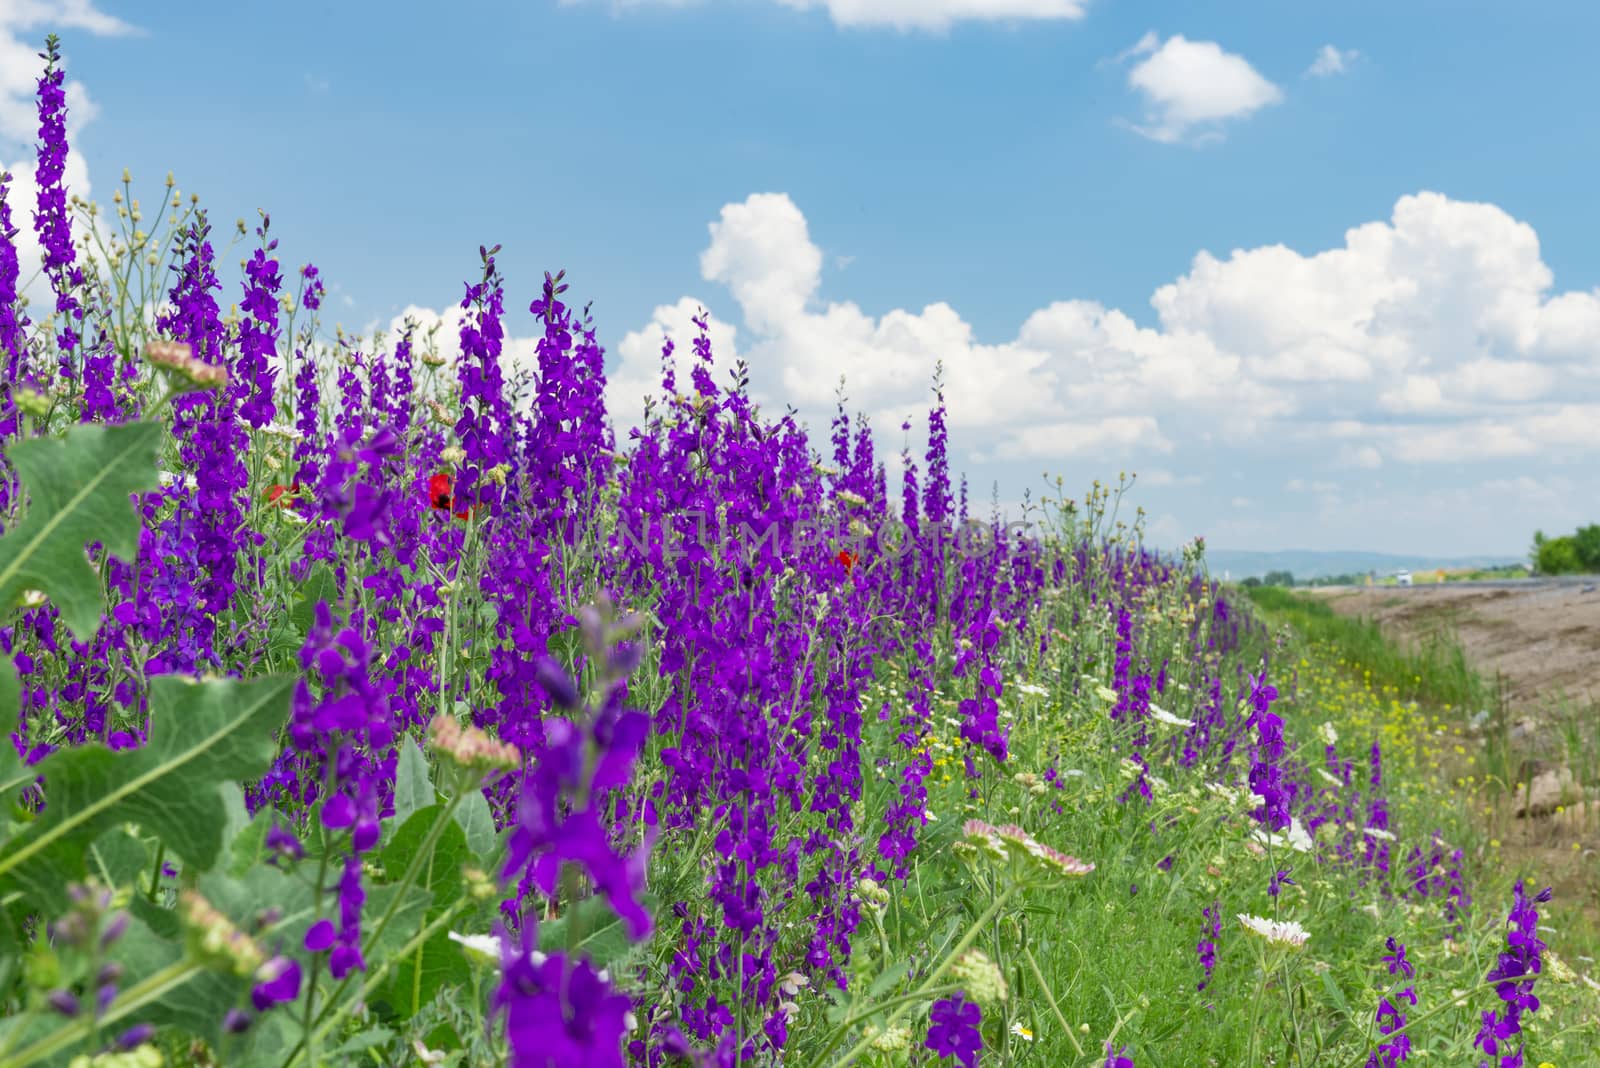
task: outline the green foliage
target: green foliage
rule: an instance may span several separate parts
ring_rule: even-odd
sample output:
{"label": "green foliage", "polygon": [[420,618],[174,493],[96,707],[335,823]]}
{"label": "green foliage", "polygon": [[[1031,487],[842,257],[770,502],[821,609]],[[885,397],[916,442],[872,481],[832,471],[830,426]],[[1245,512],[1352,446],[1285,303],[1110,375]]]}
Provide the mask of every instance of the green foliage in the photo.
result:
{"label": "green foliage", "polygon": [[[6,743],[0,745],[0,819],[9,808],[15,792],[33,780],[35,772],[25,767],[7,738]],[[20,699],[20,685],[13,660],[0,654],[0,735],[9,735],[16,727],[19,721]]]}
{"label": "green foliage", "polygon": [[1274,570],[1266,573],[1261,580],[1263,586],[1270,587],[1292,587],[1296,584],[1293,574],[1285,570]]}
{"label": "green foliage", "polygon": [[1540,574],[1553,575],[1576,573],[1582,571],[1584,567],[1575,538],[1571,536],[1563,536],[1546,540],[1538,547],[1535,565]]}
{"label": "green foliage", "polygon": [[[446,931],[439,931],[396,965],[384,993],[387,1004],[403,1017],[411,1017],[432,999],[442,985],[464,985],[470,977],[470,969],[460,947],[451,942]],[[446,821],[428,856],[424,858],[415,885],[432,896],[418,927],[440,915],[464,893],[462,867],[471,859],[465,834],[455,821]],[[408,869],[424,846],[430,831],[443,812],[442,806],[434,805],[411,812],[380,856],[385,870],[396,877]]]}
{"label": "green foliage", "polygon": [[158,488],[156,454],[165,429],[156,422],[142,422],[116,426],[82,425],[73,427],[61,438],[36,438],[13,443],[4,450],[31,501],[25,516],[0,539],[0,606],[11,606],[27,590],[40,590],[50,597],[76,639],[87,640],[96,632],[104,611],[104,588],[99,573],[84,547],[98,541],[109,554],[131,561],[137,551],[140,520],[130,501],[132,495]]}
{"label": "green foliage", "polygon": [[1384,637],[1375,621],[1341,616],[1325,602],[1284,590],[1265,587],[1247,590],[1251,602],[1273,624],[1289,624],[1309,643],[1325,642],[1340,650],[1343,657],[1368,668],[1376,684],[1392,686],[1403,700],[1421,700],[1469,712],[1490,704],[1490,689],[1467,663],[1461,647],[1445,633],[1435,634],[1414,649],[1401,648]]}
{"label": "green foliage", "polygon": [[1591,572],[1600,571],[1600,524],[1590,524],[1579,528],[1573,536],[1574,547],[1583,570]]}
{"label": "green foliage", "polygon": [[1600,572],[1600,524],[1588,524],[1577,529],[1573,534],[1550,538],[1541,531],[1535,532],[1529,556],[1537,571],[1542,574],[1553,575]]}
{"label": "green foliage", "polygon": [[202,871],[212,867],[221,848],[227,812],[219,792],[225,782],[254,779],[267,772],[275,752],[274,732],[285,721],[292,678],[270,675],[247,682],[225,679],[197,683],[166,675],[151,680],[151,728],[145,747],[116,753],[97,743],[52,753],[33,770],[44,776],[47,804],[37,819],[6,843],[0,862],[0,886],[15,888],[48,914],[63,906],[66,885],[87,875],[85,856],[88,845],[113,825],[132,822],[157,835],[172,853]]}

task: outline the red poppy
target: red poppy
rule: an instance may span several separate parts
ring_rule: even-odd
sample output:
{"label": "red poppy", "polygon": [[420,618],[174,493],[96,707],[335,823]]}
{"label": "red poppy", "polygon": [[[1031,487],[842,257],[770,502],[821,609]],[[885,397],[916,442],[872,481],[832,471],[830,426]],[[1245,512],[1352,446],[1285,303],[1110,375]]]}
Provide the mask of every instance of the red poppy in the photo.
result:
{"label": "red poppy", "polygon": [[[452,481],[448,472],[439,472],[431,476],[428,484],[430,505],[433,510],[450,511],[452,507]],[[469,518],[470,510],[454,511],[455,518],[465,520]]]}
{"label": "red poppy", "polygon": [[267,489],[266,499],[269,504],[281,508],[293,508],[295,498],[301,490],[297,481],[290,485],[274,484]]}
{"label": "red poppy", "polygon": [[449,510],[451,503],[451,494],[452,482],[448,473],[440,472],[431,476],[428,484],[431,507],[436,510]]}
{"label": "red poppy", "polygon": [[859,557],[859,554],[854,554],[842,549],[837,555],[837,562],[843,566],[846,570],[847,574],[853,573],[853,568]]}

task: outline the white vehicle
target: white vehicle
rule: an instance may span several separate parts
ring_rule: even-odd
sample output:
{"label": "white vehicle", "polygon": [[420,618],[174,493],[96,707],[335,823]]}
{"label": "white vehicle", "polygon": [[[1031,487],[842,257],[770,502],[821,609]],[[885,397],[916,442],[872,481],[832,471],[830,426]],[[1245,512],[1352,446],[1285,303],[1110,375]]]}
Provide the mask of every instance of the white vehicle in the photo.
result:
{"label": "white vehicle", "polygon": [[1408,570],[1399,570],[1396,575],[1396,581],[1399,586],[1411,586],[1413,582],[1411,574]]}

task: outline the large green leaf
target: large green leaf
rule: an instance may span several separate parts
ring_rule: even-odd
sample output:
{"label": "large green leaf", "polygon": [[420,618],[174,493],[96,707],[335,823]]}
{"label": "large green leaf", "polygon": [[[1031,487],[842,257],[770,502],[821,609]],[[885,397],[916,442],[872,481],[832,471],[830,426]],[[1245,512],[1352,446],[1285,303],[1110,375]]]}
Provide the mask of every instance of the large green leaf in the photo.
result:
{"label": "large green leaf", "polygon": [[[541,950],[546,953],[565,951],[590,959],[594,966],[615,968],[618,962],[624,960],[636,947],[627,934],[626,927],[602,898],[588,897],[567,908],[562,916],[538,924],[538,939]],[[653,914],[656,910],[656,898],[648,892],[640,896],[641,903]],[[574,945],[569,935],[569,927],[576,918],[579,936]]]}
{"label": "large green leaf", "polygon": [[141,521],[131,502],[132,495],[158,488],[156,457],[164,427],[151,421],[116,426],[77,425],[60,438],[31,439],[13,443],[5,449],[6,459],[13,465],[30,500],[26,516],[0,539],[0,608],[13,604],[25,590],[41,589],[51,600],[76,639],[87,642],[98,628],[105,606],[102,580],[84,547],[98,541],[110,554],[129,562],[136,556]]}
{"label": "large green leaf", "polygon": [[427,760],[414,739],[405,735],[400,742],[394,784],[394,809],[393,822],[396,827],[402,827],[413,813],[436,804],[435,790],[431,781]]}
{"label": "large green leaf", "polygon": [[14,793],[34,780],[36,773],[33,769],[26,768],[8,737],[18,727],[20,710],[20,685],[13,660],[0,654],[0,739],[0,803],[0,813],[6,812]]}
{"label": "large green leaf", "polygon": [[[471,977],[467,960],[442,930],[396,964],[385,987],[384,1000],[403,1017],[410,1018],[431,1001],[441,985],[468,983]],[[407,932],[411,934],[454,904],[463,892],[462,866],[469,857],[465,833],[453,819],[447,822],[420,870],[415,887],[432,895],[431,902],[420,921]],[[434,805],[415,811],[396,832],[393,841],[382,853],[382,863],[391,878],[399,878],[409,867],[443,808]]]}
{"label": "large green leaf", "polygon": [[453,816],[465,834],[468,848],[475,859],[484,864],[492,857],[497,841],[497,836],[488,802],[481,790],[473,789],[467,795]]}
{"label": "large green leaf", "polygon": [[64,905],[65,884],[85,877],[85,849],[99,835],[116,823],[133,822],[157,836],[169,851],[200,870],[209,870],[217,859],[229,816],[219,787],[225,782],[258,778],[268,770],[276,751],[274,733],[286,719],[292,676],[269,676],[245,682],[228,678],[196,683],[165,675],[151,681],[151,728],[146,746],[117,753],[97,744],[56,751],[35,768],[45,779],[46,807],[37,820],[9,841],[0,862],[0,886],[14,885],[52,915]]}

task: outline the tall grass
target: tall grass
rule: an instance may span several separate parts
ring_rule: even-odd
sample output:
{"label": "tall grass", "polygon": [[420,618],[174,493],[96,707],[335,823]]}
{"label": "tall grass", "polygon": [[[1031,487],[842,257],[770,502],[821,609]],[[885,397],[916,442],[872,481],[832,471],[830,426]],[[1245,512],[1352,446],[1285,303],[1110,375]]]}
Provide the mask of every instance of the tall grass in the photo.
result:
{"label": "tall grass", "polygon": [[1494,689],[1469,665],[1461,647],[1448,632],[1436,632],[1409,648],[1387,638],[1374,620],[1338,615],[1327,603],[1274,587],[1259,587],[1245,591],[1270,625],[1290,625],[1309,642],[1327,642],[1369,673],[1376,684],[1393,687],[1401,698],[1462,711],[1465,716],[1494,710]]}

